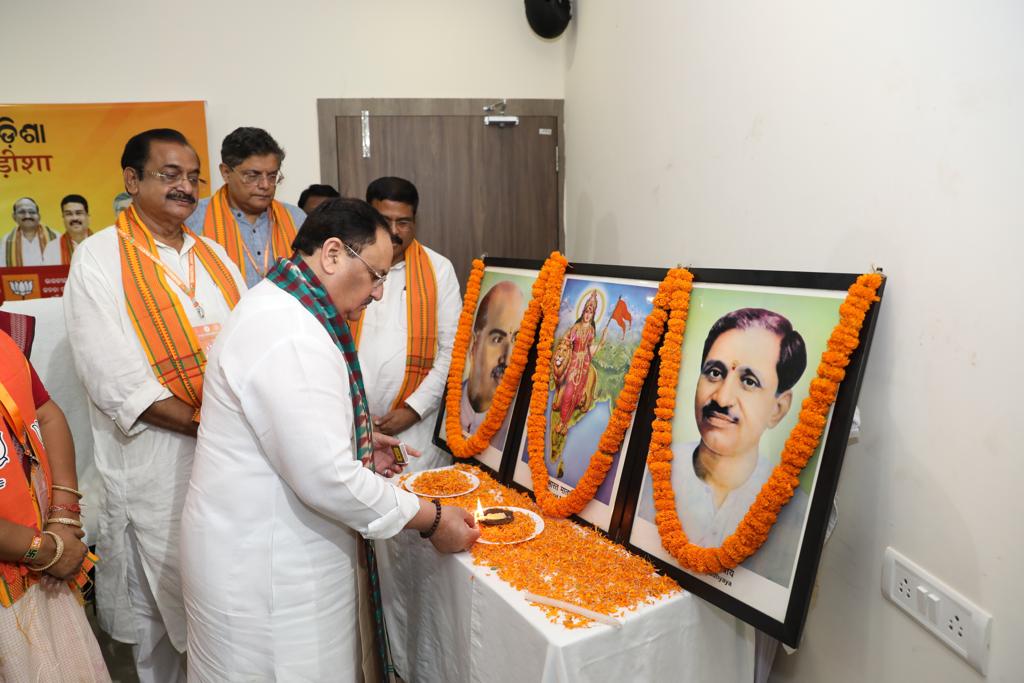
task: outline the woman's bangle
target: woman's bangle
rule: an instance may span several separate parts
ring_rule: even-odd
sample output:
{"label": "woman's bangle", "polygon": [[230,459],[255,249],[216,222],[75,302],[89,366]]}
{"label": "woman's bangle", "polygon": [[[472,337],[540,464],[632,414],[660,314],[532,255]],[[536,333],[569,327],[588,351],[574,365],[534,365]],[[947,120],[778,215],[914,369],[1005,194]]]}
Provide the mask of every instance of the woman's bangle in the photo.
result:
{"label": "woman's bangle", "polygon": [[28,550],[25,553],[22,560],[26,563],[30,562],[36,558],[41,547],[43,539],[43,535],[41,533],[35,535]]}
{"label": "woman's bangle", "polygon": [[28,566],[30,570],[41,573],[47,570],[56,564],[60,560],[64,550],[64,543],[60,536],[51,531],[43,531],[42,533],[50,536],[54,539],[56,546],[55,554],[51,560],[46,564],[40,567],[29,565]]}
{"label": "woman's bangle", "polygon": [[77,504],[62,504],[49,506],[48,511],[49,513],[53,513],[63,511],[74,514],[82,514],[82,505],[75,503]]}
{"label": "woman's bangle", "polygon": [[430,538],[436,531],[440,523],[442,511],[442,507],[440,501],[436,498],[431,500],[436,508],[436,514],[432,525],[428,531],[420,533],[421,538],[426,539]]}
{"label": "woman's bangle", "polygon": [[82,493],[76,489],[55,484],[51,485],[52,490],[62,491],[73,494],[80,499],[84,496]]}
{"label": "woman's bangle", "polygon": [[47,518],[46,524],[48,525],[54,523],[80,528],[83,528],[83,525],[81,521],[66,517]]}

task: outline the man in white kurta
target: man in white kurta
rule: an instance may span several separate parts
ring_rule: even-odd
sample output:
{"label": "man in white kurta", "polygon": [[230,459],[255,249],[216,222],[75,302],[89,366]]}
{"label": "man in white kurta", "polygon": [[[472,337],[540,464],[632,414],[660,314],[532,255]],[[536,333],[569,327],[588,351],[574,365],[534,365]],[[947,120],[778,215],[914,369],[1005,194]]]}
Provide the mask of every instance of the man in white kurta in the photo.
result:
{"label": "man in white kurta", "polygon": [[[166,405],[177,399],[154,375],[126,307],[117,229],[113,226],[88,238],[75,251],[64,295],[66,322],[75,366],[89,397],[95,461],[106,491],[106,506],[101,510],[96,592],[100,625],[117,640],[133,644],[140,681],[183,680],[182,654],[187,642],[179,572],[179,522],[196,442],[194,437],[172,429],[171,421],[156,427],[147,411],[157,404]],[[184,292],[172,286],[192,326],[219,325],[227,318],[230,308],[209,273],[195,258],[195,300],[201,303],[203,318]],[[188,200],[160,200],[167,192],[163,179],[143,173],[139,184],[147,186],[143,192],[133,192],[135,206],[147,216],[173,213],[181,203],[181,220],[189,214]],[[198,159],[189,146],[153,141],[145,170],[194,163],[198,172]],[[196,241],[185,233],[179,249],[157,240],[157,254],[162,264],[185,282],[189,280],[189,260]],[[243,279],[220,246],[205,240],[229,270],[240,292],[245,290]],[[186,192],[190,184],[183,181],[168,193]]]}
{"label": "man in white kurta", "polygon": [[[189,625],[189,675],[196,680],[356,681],[360,674],[357,622],[356,558],[359,538],[389,538],[406,527],[428,532],[435,519],[435,505],[394,486],[364,467],[355,456],[352,400],[345,358],[321,322],[291,295],[267,278],[250,290],[225,325],[210,355],[196,458],[182,521],[182,568]],[[389,267],[390,239],[372,209],[358,200],[336,199],[310,216],[300,230],[296,245],[319,229],[321,218],[342,234],[318,243],[308,260],[342,316],[349,317],[381,294],[376,278]],[[437,532],[429,537],[439,550],[455,551],[468,547],[478,535],[469,516],[458,508],[436,505]],[[374,242],[349,249],[352,214],[361,215]]]}
{"label": "man in white kurta", "polygon": [[416,214],[419,199],[417,189],[408,180],[387,177],[373,181],[367,191],[367,201],[387,219],[394,239],[392,264],[381,300],[368,307],[363,317],[359,353],[371,410],[381,431],[393,435],[420,451],[423,455],[410,461],[410,468],[417,471],[451,464],[451,457],[432,444],[433,432],[447,378],[462,302],[456,275],[450,260],[424,245],[420,245],[430,260],[436,285],[436,305],[437,343],[432,368],[413,393],[404,400],[404,406],[392,407],[403,385],[409,351],[406,270],[406,253],[416,236]]}

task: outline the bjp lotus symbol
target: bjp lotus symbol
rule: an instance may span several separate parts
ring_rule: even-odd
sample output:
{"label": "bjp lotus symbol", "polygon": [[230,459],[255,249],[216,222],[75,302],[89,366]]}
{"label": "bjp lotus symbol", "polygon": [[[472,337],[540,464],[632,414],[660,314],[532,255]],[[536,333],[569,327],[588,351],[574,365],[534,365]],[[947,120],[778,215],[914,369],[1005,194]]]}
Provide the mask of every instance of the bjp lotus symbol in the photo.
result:
{"label": "bjp lotus symbol", "polygon": [[32,293],[34,286],[34,280],[30,279],[25,280],[13,280],[9,281],[10,288],[13,293],[20,296],[24,300],[28,295]]}

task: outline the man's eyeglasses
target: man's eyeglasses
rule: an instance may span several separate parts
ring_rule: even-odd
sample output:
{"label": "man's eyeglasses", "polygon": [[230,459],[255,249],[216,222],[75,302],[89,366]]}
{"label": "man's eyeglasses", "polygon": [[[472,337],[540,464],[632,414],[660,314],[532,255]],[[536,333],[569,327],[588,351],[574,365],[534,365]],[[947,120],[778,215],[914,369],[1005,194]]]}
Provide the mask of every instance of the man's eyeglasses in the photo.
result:
{"label": "man's eyeglasses", "polygon": [[263,173],[256,171],[241,171],[231,168],[230,170],[238,174],[243,184],[247,186],[257,184],[261,179],[265,179],[270,185],[279,185],[284,179],[283,174],[279,171]]}
{"label": "man's eyeglasses", "polygon": [[373,285],[373,289],[382,286],[385,282],[388,274],[382,274],[371,266],[355,251],[347,244],[343,242],[343,244],[350,254],[359,260],[363,264],[374,279]]}
{"label": "man's eyeglasses", "polygon": [[200,187],[205,186],[207,181],[203,179],[197,174],[186,174],[176,170],[171,170],[166,172],[154,171],[144,171],[144,173],[159,179],[166,185],[171,186],[178,184],[183,180],[186,180],[195,187]]}

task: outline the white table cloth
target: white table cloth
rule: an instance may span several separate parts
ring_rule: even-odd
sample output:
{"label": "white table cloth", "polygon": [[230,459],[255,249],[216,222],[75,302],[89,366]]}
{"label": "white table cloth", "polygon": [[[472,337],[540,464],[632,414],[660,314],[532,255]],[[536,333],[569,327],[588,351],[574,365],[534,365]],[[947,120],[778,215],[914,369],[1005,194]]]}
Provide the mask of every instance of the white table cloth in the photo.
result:
{"label": "white table cloth", "polygon": [[745,682],[754,680],[755,629],[684,591],[625,616],[622,629],[596,624],[584,629],[567,629],[550,621],[545,614],[487,568],[475,566],[470,554],[441,555],[415,533],[403,532],[393,539],[376,542],[389,634],[397,670],[410,683],[435,681],[500,683],[504,682],[577,683],[587,681],[646,681]]}

